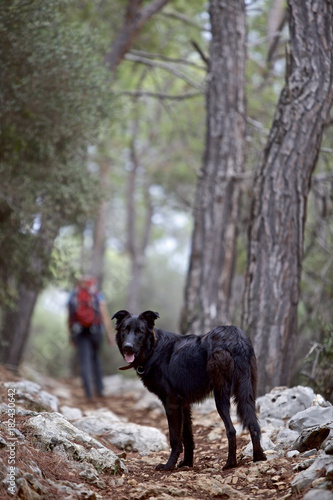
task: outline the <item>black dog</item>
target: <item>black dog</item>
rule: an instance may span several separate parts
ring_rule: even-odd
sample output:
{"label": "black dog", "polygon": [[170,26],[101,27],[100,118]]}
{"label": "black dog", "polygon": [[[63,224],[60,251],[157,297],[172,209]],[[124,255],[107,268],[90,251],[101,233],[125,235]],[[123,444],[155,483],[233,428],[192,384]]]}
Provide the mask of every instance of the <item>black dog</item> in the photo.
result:
{"label": "black dog", "polygon": [[253,461],[267,460],[259,441],[261,433],[255,411],[256,380],[257,376],[256,359],[251,342],[242,330],[231,326],[221,326],[202,336],[188,335],[184,336],[153,328],[155,319],[159,318],[159,313],[146,311],[135,317],[125,310],[115,313],[112,319],[116,318],[116,340],[120,351],[128,365],[120,369],[134,368],[148,390],[156,394],[163,403],[168,421],[171,453],[167,463],[158,465],[157,470],[173,470],[184,447],[184,459],[178,466],[193,466],[193,457],[194,443],[192,430],[191,403],[201,401],[213,389],[217,410],[225,425],[229,445],[228,458],[224,468],[236,467],[236,433],[230,417],[230,397],[234,396],[237,406],[237,412],[244,426],[249,429],[253,445]]}

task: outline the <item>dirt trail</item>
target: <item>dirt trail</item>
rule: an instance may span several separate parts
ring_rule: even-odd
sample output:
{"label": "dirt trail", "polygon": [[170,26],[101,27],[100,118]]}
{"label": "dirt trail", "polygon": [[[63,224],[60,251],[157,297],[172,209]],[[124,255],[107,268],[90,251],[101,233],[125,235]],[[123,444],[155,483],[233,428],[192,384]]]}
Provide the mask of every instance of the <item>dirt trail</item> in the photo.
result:
{"label": "dirt trail", "polygon": [[[110,445],[106,439],[98,438],[102,443],[121,457],[129,472],[121,476],[99,474],[100,484],[86,484],[96,495],[85,498],[114,500],[143,499],[153,498],[169,500],[175,498],[205,500],[216,498],[238,498],[263,500],[280,498],[278,500],[302,498],[304,494],[298,495],[291,493],[290,482],[297,473],[294,469],[298,459],[292,458],[280,458],[254,464],[250,459],[242,458],[235,469],[225,471],[221,470],[227,458],[227,441],[223,425],[216,412],[207,416],[194,413],[195,463],[193,468],[184,468],[170,472],[159,472],[155,470],[156,464],[166,461],[169,452],[151,453],[148,457],[129,451],[124,452]],[[85,411],[103,408],[109,409],[120,417],[126,417],[130,422],[158,428],[167,436],[168,432],[166,417],[159,410],[139,409],[134,408],[137,402],[132,393],[127,393],[120,397],[106,397],[87,402],[77,381],[61,381],[70,397],[60,398],[61,405],[69,405]],[[27,437],[17,453],[17,467],[26,472],[30,470],[29,466],[33,461],[44,474],[38,481],[43,485],[44,478],[50,478],[56,482],[84,482],[78,474],[75,462],[72,467],[67,461],[65,467],[61,457],[51,452],[40,451],[34,442],[25,431],[26,417],[19,417],[17,421],[17,429]],[[84,498],[77,497],[59,496],[59,490],[54,489],[53,494],[48,487],[48,496],[36,494],[35,498],[59,499],[64,498]],[[238,454],[250,440],[248,432],[244,432],[237,440]],[[0,374],[2,381],[13,380],[13,376],[1,369]],[[12,498],[1,484],[0,491],[0,499]],[[0,458],[4,459],[4,451],[0,449]],[[46,385],[45,390],[52,392],[51,388]],[[0,395],[4,399],[4,389]]]}

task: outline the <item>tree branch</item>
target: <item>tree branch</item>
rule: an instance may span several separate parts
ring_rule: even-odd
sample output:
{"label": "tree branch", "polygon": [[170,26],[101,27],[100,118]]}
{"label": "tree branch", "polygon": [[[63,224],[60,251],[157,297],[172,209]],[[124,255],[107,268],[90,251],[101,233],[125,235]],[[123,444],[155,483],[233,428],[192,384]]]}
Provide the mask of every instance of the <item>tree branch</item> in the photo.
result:
{"label": "tree branch", "polygon": [[170,58],[163,55],[139,50],[132,50],[129,52],[135,56],[142,57],[143,57],[154,60],[154,59],[158,59],[166,62],[180,64],[190,66],[195,68],[198,69],[206,71],[206,66],[199,65],[185,59],[174,58]]}
{"label": "tree branch", "polygon": [[166,63],[153,61],[145,57],[140,57],[133,54],[126,54],[124,59],[128,60],[141,63],[151,67],[163,69],[176,76],[184,80],[188,84],[193,87],[202,92],[204,91],[204,87],[196,82],[191,78],[182,72]]}
{"label": "tree branch", "polygon": [[113,43],[110,51],[105,58],[105,62],[111,71],[115,71],[115,70],[130,48],[135,38],[143,26],[153,15],[164,7],[170,0],[153,0],[148,4],[142,8],[142,0],[128,0],[124,21],[123,25],[117,35]]}
{"label": "tree branch", "polygon": [[162,93],[145,91],[141,90],[134,91],[122,91],[114,93],[119,96],[124,96],[122,95],[129,96],[134,98],[143,97],[149,97],[158,99],[163,100],[174,100],[179,101],[200,96],[202,96],[202,92],[198,92],[188,93],[181,95],[174,95]]}
{"label": "tree branch", "polygon": [[177,11],[166,10],[161,14],[165,17],[168,17],[174,19],[175,19],[191,26],[201,31],[210,31],[210,29],[202,26],[196,22],[192,19]]}

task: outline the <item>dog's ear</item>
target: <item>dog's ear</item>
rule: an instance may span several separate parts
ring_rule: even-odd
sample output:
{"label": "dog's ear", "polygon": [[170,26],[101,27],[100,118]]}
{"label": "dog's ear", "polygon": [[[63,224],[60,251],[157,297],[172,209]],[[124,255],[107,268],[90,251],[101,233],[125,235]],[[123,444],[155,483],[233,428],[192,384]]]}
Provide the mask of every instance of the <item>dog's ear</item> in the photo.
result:
{"label": "dog's ear", "polygon": [[120,310],[113,315],[111,319],[116,319],[117,323],[116,321],[117,328],[119,326],[122,321],[126,318],[131,316],[131,315],[128,311],[124,310]]}
{"label": "dog's ear", "polygon": [[139,319],[141,319],[145,321],[149,329],[151,330],[154,328],[155,320],[160,317],[158,313],[148,310],[144,312],[143,312],[139,315]]}

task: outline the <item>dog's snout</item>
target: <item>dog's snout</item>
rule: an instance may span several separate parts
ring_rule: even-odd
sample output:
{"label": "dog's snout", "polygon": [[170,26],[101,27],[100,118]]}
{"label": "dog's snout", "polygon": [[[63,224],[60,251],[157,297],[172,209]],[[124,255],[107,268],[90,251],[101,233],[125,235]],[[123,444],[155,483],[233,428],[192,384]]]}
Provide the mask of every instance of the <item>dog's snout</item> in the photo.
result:
{"label": "dog's snout", "polygon": [[128,342],[124,344],[123,349],[124,351],[131,352],[133,351],[133,344],[129,342]]}

